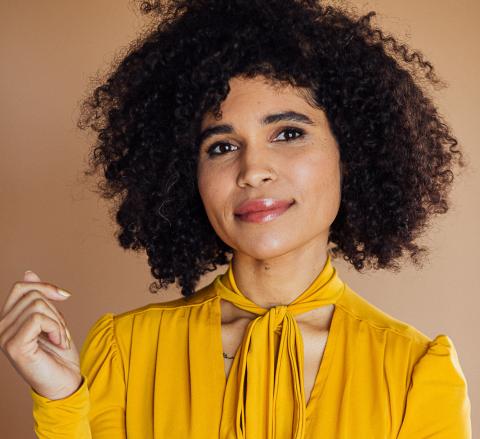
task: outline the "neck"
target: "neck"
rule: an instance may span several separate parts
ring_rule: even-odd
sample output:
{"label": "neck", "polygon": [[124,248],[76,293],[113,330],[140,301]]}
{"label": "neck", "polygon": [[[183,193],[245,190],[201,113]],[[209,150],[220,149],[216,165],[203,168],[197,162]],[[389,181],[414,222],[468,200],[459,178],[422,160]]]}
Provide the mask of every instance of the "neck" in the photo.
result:
{"label": "neck", "polygon": [[243,253],[235,253],[232,263],[233,273],[237,286],[243,294],[260,307],[267,309],[279,305],[288,305],[307,289],[322,270],[327,260],[327,245],[315,243],[300,251],[290,252],[274,258],[261,260],[253,258]]}

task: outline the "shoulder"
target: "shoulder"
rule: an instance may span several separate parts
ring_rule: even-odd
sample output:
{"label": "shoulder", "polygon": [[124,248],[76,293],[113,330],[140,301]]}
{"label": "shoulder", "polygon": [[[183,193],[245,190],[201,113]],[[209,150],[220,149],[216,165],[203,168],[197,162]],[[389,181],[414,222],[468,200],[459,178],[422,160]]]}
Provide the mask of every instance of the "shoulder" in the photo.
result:
{"label": "shoulder", "polygon": [[156,326],[160,325],[162,321],[168,321],[174,319],[178,322],[185,316],[193,311],[201,308],[205,308],[209,309],[213,306],[216,295],[211,283],[196,291],[191,297],[181,297],[170,301],[152,303],[116,314],[112,312],[108,312],[103,314],[94,322],[89,331],[88,337],[107,332],[112,335],[115,339],[128,339],[131,333],[144,329],[152,329]]}
{"label": "shoulder", "polygon": [[433,339],[412,325],[393,316],[371,303],[359,294],[353,290],[346,284],[344,291],[336,305],[343,310],[347,319],[351,320],[368,327],[371,330],[380,333],[388,332],[391,337],[404,339],[406,341],[426,347]]}
{"label": "shoulder", "polygon": [[[455,408],[460,417],[468,417],[469,409],[468,385],[453,341],[448,335],[441,333],[432,338],[428,336],[412,325],[396,318],[372,304],[345,284],[344,292],[337,302],[337,306],[343,311],[344,325],[347,337],[353,345],[367,347],[365,354],[371,358],[374,351],[379,355],[392,375],[396,377],[406,377],[406,383],[410,388],[410,398],[417,399],[424,401],[424,392],[435,394],[444,402],[449,399],[456,402]],[[438,406],[438,402],[431,401],[432,406]]]}
{"label": "shoulder", "polygon": [[465,377],[462,370],[454,343],[448,335],[441,333],[432,338],[425,334],[413,325],[396,318],[372,304],[345,284],[344,292],[337,302],[337,306],[343,311],[343,316],[345,320],[346,336],[364,346],[368,345],[370,350],[376,347],[380,355],[395,368],[403,361],[410,378],[414,373],[427,376],[432,373],[439,373],[445,377],[449,377],[452,382],[456,382],[461,386],[465,386]]}
{"label": "shoulder", "polygon": [[364,346],[366,350],[365,355],[370,355],[374,352],[380,357],[387,367],[398,374],[409,377],[417,363],[423,358],[429,358],[437,352],[444,352],[454,363],[456,355],[452,339],[445,334],[439,334],[432,338],[427,335],[412,324],[401,320],[374,305],[345,284],[345,289],[337,304],[342,312],[343,324],[345,335],[352,345]]}
{"label": "shoulder", "polygon": [[[160,332],[164,339],[174,339],[177,334],[182,331],[182,325],[188,326],[189,316],[197,312],[206,316],[212,313],[212,308],[216,295],[210,284],[198,290],[194,295],[187,298],[183,297],[165,302],[152,303],[120,313],[106,312],[99,316],[90,327],[87,334],[82,347],[82,357],[90,354],[94,356],[100,351],[113,353],[120,352],[125,360],[129,357],[132,344],[135,340],[142,340],[142,344],[150,345]],[[202,321],[203,317],[199,316],[195,321]]]}
{"label": "shoulder", "polygon": [[180,313],[188,309],[211,304],[216,296],[211,284],[209,284],[195,292],[191,297],[181,297],[172,300],[161,302],[150,303],[140,307],[129,310],[116,314],[112,314],[113,321],[115,326],[139,317],[144,318],[155,318],[166,312],[175,313],[175,312]]}

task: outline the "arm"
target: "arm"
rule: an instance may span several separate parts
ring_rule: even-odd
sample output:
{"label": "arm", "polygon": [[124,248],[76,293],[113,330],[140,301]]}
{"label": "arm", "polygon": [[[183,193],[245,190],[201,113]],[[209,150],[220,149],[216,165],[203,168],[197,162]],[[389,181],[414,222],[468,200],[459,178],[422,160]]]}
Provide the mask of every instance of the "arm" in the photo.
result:
{"label": "arm", "polygon": [[445,335],[439,335],[430,343],[426,353],[419,359],[414,368],[406,401],[406,405],[403,420],[397,439],[471,439],[471,409],[466,380],[460,365],[456,350],[451,339]]}
{"label": "arm", "polygon": [[87,335],[80,354],[80,366],[83,379],[81,386],[72,394],[65,398],[58,400],[50,400],[38,394],[31,388],[31,394],[33,401],[33,414],[36,433],[39,439],[97,439],[126,438],[125,425],[125,406],[126,388],[124,378],[122,359],[118,350],[114,330],[114,317],[112,313],[107,313],[98,319],[94,324]]}

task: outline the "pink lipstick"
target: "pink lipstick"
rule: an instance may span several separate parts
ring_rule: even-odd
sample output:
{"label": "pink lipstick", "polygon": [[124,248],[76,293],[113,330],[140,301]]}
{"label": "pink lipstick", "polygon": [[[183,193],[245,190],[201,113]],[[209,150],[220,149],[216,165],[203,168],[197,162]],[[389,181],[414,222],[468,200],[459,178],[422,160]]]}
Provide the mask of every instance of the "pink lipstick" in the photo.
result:
{"label": "pink lipstick", "polygon": [[283,214],[287,210],[294,204],[294,200],[278,200],[270,198],[264,198],[262,199],[248,200],[240,205],[234,212],[236,217],[243,221],[257,223],[264,223],[272,220]]}

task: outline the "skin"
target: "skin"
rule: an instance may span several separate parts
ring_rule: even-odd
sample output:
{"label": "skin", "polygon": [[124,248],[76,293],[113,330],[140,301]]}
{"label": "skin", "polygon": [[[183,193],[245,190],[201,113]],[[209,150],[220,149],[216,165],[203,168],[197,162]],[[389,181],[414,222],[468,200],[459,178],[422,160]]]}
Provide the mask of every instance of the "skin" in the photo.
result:
{"label": "skin", "polygon": [[[204,115],[200,130],[225,123],[233,125],[235,132],[230,134],[215,134],[200,145],[197,173],[199,191],[208,217],[214,229],[221,239],[234,249],[233,272],[239,288],[254,302],[265,308],[291,302],[308,287],[326,263],[329,228],[337,215],[340,204],[341,167],[338,146],[323,111],[314,107],[293,87],[273,87],[262,76],[252,79],[234,78],[230,81],[231,91],[221,106],[222,119],[216,122],[211,114]],[[257,224],[241,221],[234,216],[234,210],[246,198],[270,197],[289,200],[294,199],[296,203],[282,215],[267,223]],[[291,110],[307,115],[315,124],[288,121],[282,121],[264,126],[259,123],[260,117],[282,110]],[[222,155],[208,157],[207,150],[216,142],[229,143],[214,149]],[[286,127],[300,128],[306,132],[300,137],[298,132],[283,131]]]}
{"label": "skin", "polygon": [[[269,82],[266,78],[259,76],[253,78],[234,77],[230,81],[230,92],[221,106],[222,117],[217,121],[211,113],[205,114],[201,124],[201,131],[218,125],[229,124],[233,127],[232,133],[217,133],[200,143],[197,173],[199,191],[209,220],[219,237],[234,250],[233,271],[238,287],[250,300],[264,308],[289,304],[310,285],[326,264],[329,228],[338,213],[341,197],[341,165],[338,145],[330,129],[325,113],[309,102],[307,89]],[[329,305],[296,316],[305,345],[305,386],[309,395],[321,360],[334,308]],[[269,222],[257,224],[241,221],[234,216],[235,207],[248,198],[269,198],[295,200],[295,204],[282,215]],[[257,315],[237,308],[229,302],[222,301],[222,327],[225,352],[232,356],[241,341],[247,323]],[[304,114],[311,120],[312,124],[295,121],[279,121],[262,126],[260,119],[267,115],[289,110]],[[213,146],[217,155],[209,156],[208,151]]]}
{"label": "skin", "polygon": [[[280,304],[288,304],[306,289],[324,266],[327,256],[328,230],[336,215],[340,204],[341,172],[338,148],[323,112],[308,104],[308,90],[274,85],[258,77],[253,79],[233,78],[230,83],[231,91],[221,107],[224,119],[217,121],[208,113],[202,122],[202,130],[212,125],[230,123],[235,129],[231,134],[217,134],[202,143],[199,153],[198,180],[200,193],[210,222],[220,237],[234,249],[234,275],[239,287],[252,301],[266,308]],[[39,394],[52,400],[65,398],[77,390],[81,384],[78,349],[66,340],[70,338],[64,318],[51,301],[66,299],[58,287],[42,281],[34,272],[25,273],[23,281],[14,284],[0,313],[0,348],[25,381]],[[307,404],[322,358],[334,308],[330,305],[295,316],[304,342],[304,382]],[[247,198],[270,197],[295,200],[295,204],[285,213],[272,221],[261,224],[246,223],[234,218],[234,209]],[[221,301],[223,349],[231,356],[238,348],[247,325],[256,315],[237,308],[226,301]],[[302,113],[311,119],[311,124],[282,121],[262,126],[258,120],[268,114],[287,110]],[[232,145],[230,152],[212,159],[205,151],[218,140]],[[303,137],[299,132],[283,131],[288,127],[304,129]],[[232,360],[225,359],[225,371],[227,378]]]}

